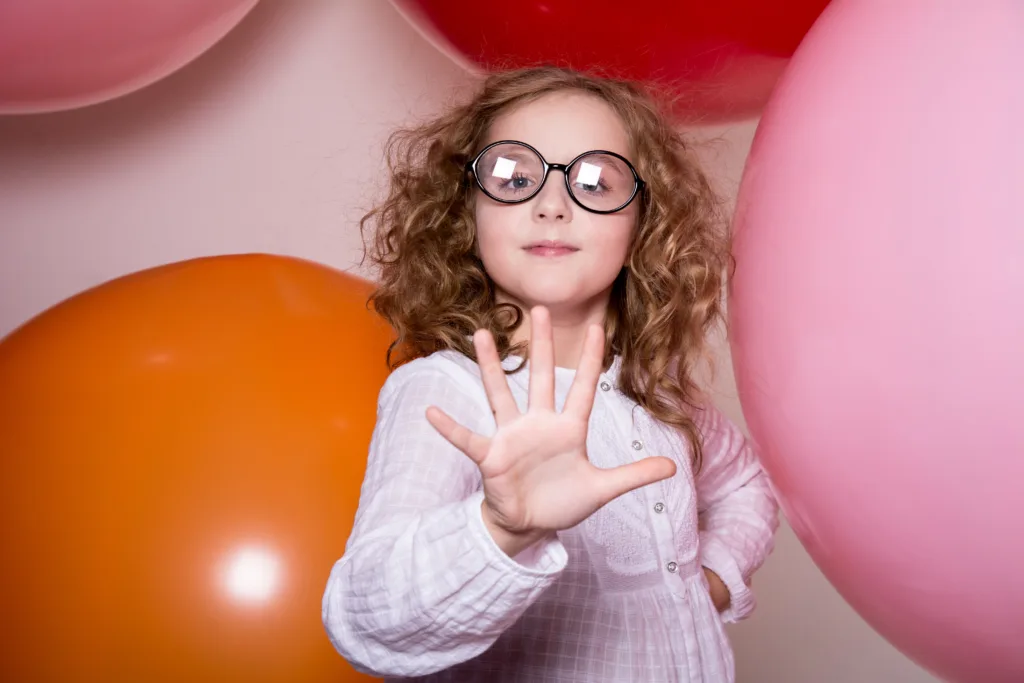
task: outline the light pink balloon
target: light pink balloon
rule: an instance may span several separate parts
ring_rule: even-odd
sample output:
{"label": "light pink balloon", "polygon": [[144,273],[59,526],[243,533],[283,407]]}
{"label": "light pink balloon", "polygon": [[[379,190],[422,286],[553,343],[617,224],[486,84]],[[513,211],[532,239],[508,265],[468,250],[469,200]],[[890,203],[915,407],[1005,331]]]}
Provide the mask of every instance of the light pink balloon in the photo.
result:
{"label": "light pink balloon", "polygon": [[730,304],[734,358],[744,411],[779,491],[788,519],[818,566],[852,606],[887,639],[915,660],[952,681],[995,683],[1024,682],[1024,4],[1017,0],[942,3],[935,0],[834,0],[796,54],[763,115],[740,190],[736,224],[736,271]]}
{"label": "light pink balloon", "polygon": [[258,0],[0,0],[0,114],[45,112],[84,106],[126,94],[164,77],[193,60],[220,39],[243,18]]}

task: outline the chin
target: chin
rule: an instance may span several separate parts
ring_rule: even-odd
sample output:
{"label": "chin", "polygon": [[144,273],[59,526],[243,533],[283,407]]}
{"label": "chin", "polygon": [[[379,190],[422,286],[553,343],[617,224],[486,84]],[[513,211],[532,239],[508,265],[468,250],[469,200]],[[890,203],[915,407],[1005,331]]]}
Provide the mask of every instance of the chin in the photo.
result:
{"label": "chin", "polygon": [[512,296],[527,310],[535,306],[544,306],[553,311],[583,306],[585,302],[593,298],[580,291],[555,286],[545,287],[532,286],[524,291],[517,292]]}
{"label": "chin", "polygon": [[560,270],[540,268],[497,269],[492,277],[496,285],[511,301],[520,305],[527,311],[534,306],[541,305],[553,310],[589,307],[595,299],[599,298],[609,290],[599,278],[579,277],[580,274],[564,267]]}

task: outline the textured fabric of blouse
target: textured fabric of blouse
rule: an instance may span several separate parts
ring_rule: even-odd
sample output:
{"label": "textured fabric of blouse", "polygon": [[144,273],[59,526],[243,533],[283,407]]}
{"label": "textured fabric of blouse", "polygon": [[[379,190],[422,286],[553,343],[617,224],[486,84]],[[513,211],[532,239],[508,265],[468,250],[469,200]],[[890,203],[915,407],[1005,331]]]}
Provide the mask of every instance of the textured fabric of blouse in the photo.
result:
{"label": "textured fabric of blouse", "polygon": [[[342,558],[333,566],[323,599],[322,620],[333,645],[356,669],[386,678],[429,682],[532,683],[724,683],[734,681],[734,660],[722,623],[746,618],[756,605],[748,581],[772,549],[778,509],[766,475],[744,434],[711,406],[693,415],[704,440],[704,461],[698,476],[693,475],[690,448],[683,434],[661,423],[616,389],[619,359],[600,377],[587,438],[588,457],[596,466],[608,468],[659,454],[678,462],[675,476],[619,497],[578,525],[511,558],[498,548],[483,523],[481,477],[475,464],[438,434],[424,417],[427,406],[436,405],[467,427],[487,436],[495,432],[495,422],[475,363],[457,352],[443,351],[397,368],[383,387],[354,529]],[[730,608],[719,615],[712,602],[701,566],[714,570],[732,592]],[[509,384],[521,410],[527,406],[528,368],[509,376]],[[576,372],[556,368],[556,406],[560,411]],[[510,370],[523,361],[510,357],[504,365]]]}

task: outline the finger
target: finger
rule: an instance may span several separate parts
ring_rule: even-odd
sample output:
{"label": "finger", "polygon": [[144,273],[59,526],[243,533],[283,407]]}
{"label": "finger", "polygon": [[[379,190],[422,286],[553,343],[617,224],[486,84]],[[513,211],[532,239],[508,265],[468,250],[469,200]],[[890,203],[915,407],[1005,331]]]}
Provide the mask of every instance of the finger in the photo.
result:
{"label": "finger", "polygon": [[554,360],[553,337],[550,315],[545,307],[538,306],[531,310],[531,334],[529,350],[530,367],[528,409],[554,410]]}
{"label": "finger", "polygon": [[597,385],[603,365],[604,357],[604,330],[598,325],[591,325],[588,329],[576,374],[568,394],[563,412],[574,414],[582,418],[588,418],[594,403]]}
{"label": "finger", "polygon": [[426,412],[426,416],[431,425],[450,443],[469,457],[479,466],[485,459],[489,449],[489,439],[485,438],[463,426],[454,420],[443,411],[435,406],[430,406]]}
{"label": "finger", "polygon": [[517,405],[509,387],[506,375],[502,366],[493,337],[488,330],[478,330],[474,336],[474,341],[483,384],[497,424],[502,425],[517,417],[520,413]]}
{"label": "finger", "polygon": [[598,491],[601,505],[606,504],[612,500],[630,491],[662,480],[674,475],[676,471],[676,465],[671,459],[664,457],[649,457],[636,462],[601,471],[599,479]]}

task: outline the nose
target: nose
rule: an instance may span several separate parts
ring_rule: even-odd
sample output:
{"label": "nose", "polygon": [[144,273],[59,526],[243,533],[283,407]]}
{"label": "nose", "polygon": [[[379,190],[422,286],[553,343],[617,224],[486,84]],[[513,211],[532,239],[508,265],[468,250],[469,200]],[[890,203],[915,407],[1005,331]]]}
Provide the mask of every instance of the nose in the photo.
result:
{"label": "nose", "polygon": [[572,221],[572,202],[565,187],[563,178],[559,177],[560,171],[551,171],[547,180],[534,200],[533,214],[534,220],[541,221],[550,220],[568,222]]}

